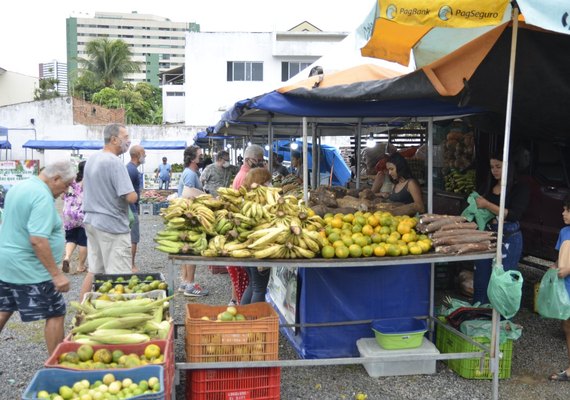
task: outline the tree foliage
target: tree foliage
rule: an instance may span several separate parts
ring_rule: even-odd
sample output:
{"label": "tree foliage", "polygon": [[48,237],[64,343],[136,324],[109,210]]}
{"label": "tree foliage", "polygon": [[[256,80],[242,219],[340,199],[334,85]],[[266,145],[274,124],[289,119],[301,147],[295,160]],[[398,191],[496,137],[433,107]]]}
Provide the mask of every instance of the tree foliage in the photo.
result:
{"label": "tree foliage", "polygon": [[135,85],[123,81],[124,74],[139,72],[138,63],[131,61],[132,55],[126,43],[120,40],[96,39],[86,44],[87,58],[78,58],[80,66],[72,88],[73,95],[108,108],[124,108],[126,112],[126,123],[131,124],[160,124],[162,120],[162,94],[160,89],[149,84],[142,82]]}
{"label": "tree foliage", "polygon": [[162,121],[162,102],[160,89],[153,86],[147,83],[139,83],[135,85],[128,83],[123,85],[120,89],[114,88],[105,88],[93,95],[92,102],[108,108],[124,108],[126,111],[127,124],[160,124]]}
{"label": "tree foliage", "polygon": [[56,88],[56,85],[59,84],[59,80],[55,78],[48,78],[44,79],[39,79],[39,87],[34,89],[34,100],[43,100],[52,99],[60,96],[60,95]]}
{"label": "tree foliage", "polygon": [[106,38],[102,38],[93,40],[87,43],[85,49],[88,58],[77,58],[80,64],[82,69],[89,72],[94,75],[95,79],[103,83],[104,87],[110,87],[123,81],[124,75],[131,73],[138,72],[139,68],[138,64],[132,60],[132,54],[127,44],[121,40],[110,40]]}

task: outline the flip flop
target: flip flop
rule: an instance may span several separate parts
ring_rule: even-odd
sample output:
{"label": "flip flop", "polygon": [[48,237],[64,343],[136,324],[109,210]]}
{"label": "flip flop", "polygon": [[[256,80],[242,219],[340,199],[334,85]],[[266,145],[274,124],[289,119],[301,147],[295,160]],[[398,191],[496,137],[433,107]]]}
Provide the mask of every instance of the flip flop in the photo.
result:
{"label": "flip flop", "polygon": [[566,372],[566,370],[563,370],[559,372],[551,375],[550,377],[549,375],[549,380],[554,381],[570,381],[570,378]]}
{"label": "flip flop", "polygon": [[67,260],[63,260],[62,267],[62,272],[67,273],[69,273],[70,269],[69,261]]}

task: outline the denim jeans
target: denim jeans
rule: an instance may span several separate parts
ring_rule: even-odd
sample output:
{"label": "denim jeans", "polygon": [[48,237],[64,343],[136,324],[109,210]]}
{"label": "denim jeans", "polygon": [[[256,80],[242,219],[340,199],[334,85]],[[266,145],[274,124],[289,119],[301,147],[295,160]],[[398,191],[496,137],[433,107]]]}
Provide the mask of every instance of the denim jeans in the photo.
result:
{"label": "denim jeans", "polygon": [[[518,222],[505,222],[503,228],[502,263],[504,271],[513,270],[518,270],[518,263],[522,253],[523,243],[523,239]],[[473,304],[478,301],[484,304],[489,302],[487,294],[487,289],[492,270],[492,259],[478,260],[474,263],[474,287]],[[493,224],[489,230],[497,232],[497,225]]]}
{"label": "denim jeans", "polygon": [[265,296],[270,276],[271,269],[269,267],[263,271],[258,271],[257,267],[247,267],[245,268],[249,278],[249,283],[244,293],[240,302],[240,305],[244,305],[259,302],[265,302]]}

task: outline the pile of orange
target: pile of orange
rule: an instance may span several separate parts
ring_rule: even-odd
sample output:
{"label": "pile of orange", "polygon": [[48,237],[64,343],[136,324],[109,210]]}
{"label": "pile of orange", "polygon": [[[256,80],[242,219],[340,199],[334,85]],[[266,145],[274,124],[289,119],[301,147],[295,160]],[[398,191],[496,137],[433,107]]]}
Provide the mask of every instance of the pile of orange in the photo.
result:
{"label": "pile of orange", "polygon": [[359,211],[352,214],[325,214],[324,219],[326,226],[320,234],[328,240],[328,244],[322,248],[321,253],[324,258],[351,258],[378,256],[376,257],[391,256],[418,255],[428,252],[432,246],[431,240],[425,235],[418,234],[414,229],[418,221],[416,217],[402,216],[394,216],[387,212],[377,211],[373,213]]}

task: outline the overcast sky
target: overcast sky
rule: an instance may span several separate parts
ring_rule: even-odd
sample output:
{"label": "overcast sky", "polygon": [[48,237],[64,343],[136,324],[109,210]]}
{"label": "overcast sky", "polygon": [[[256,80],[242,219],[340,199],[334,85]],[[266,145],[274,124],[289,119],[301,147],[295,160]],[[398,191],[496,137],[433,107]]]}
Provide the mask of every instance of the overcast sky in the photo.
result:
{"label": "overcast sky", "polygon": [[52,1],[25,0],[9,0],[3,4],[0,14],[0,67],[10,71],[38,77],[38,64],[56,60],[66,63],[66,38],[65,33],[66,17],[92,14],[96,11],[115,12],[129,12],[136,11],[140,14],[153,14],[178,22],[195,22],[201,25],[201,31],[286,31],[301,22],[307,20],[323,31],[333,31],[352,32],[364,19],[375,4],[375,0],[192,0],[187,2],[146,0],[59,0]]}

